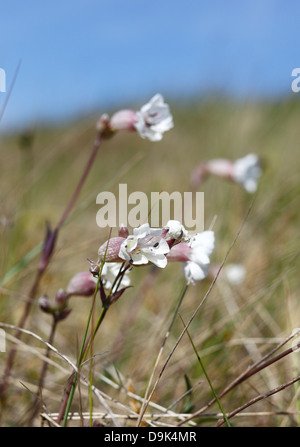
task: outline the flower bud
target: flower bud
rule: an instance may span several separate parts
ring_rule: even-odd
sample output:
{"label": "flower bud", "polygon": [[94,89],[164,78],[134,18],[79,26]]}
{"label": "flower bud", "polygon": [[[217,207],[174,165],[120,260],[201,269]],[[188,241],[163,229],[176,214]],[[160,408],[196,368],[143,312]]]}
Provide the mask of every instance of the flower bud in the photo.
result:
{"label": "flower bud", "polygon": [[107,243],[107,241],[101,245],[98,251],[98,254],[101,262],[105,257],[105,262],[124,262],[122,261],[124,260],[119,257],[120,248],[122,244],[126,239],[126,238],[118,236],[119,237],[115,237],[111,238]]}
{"label": "flower bud", "polygon": [[98,264],[94,263],[92,263],[89,269],[89,271],[93,276],[94,277],[98,277],[100,272],[100,266]]}
{"label": "flower bud", "polygon": [[42,311],[46,313],[50,313],[52,312],[52,308],[49,297],[45,295],[45,296],[40,297],[38,301],[39,306]]}
{"label": "flower bud", "polygon": [[60,310],[61,309],[65,308],[67,302],[68,296],[66,292],[62,289],[59,289],[55,296],[55,301],[56,309]]}
{"label": "flower bud", "polygon": [[180,241],[188,240],[188,232],[180,222],[176,220],[169,220],[166,225],[164,229],[167,229],[167,237],[175,240]]}
{"label": "flower bud", "polygon": [[129,232],[128,228],[122,225],[121,225],[119,229],[118,233],[120,237],[127,238],[129,234]]}
{"label": "flower bud", "polygon": [[110,138],[114,133],[114,132],[110,126],[110,119],[108,115],[109,114],[103,114],[99,119],[96,125],[96,130],[100,133],[103,138]]}
{"label": "flower bud", "polygon": [[94,277],[92,273],[88,271],[83,271],[85,272],[80,272],[74,275],[71,279],[68,285],[66,290],[67,296],[92,296],[95,291],[97,281]]}

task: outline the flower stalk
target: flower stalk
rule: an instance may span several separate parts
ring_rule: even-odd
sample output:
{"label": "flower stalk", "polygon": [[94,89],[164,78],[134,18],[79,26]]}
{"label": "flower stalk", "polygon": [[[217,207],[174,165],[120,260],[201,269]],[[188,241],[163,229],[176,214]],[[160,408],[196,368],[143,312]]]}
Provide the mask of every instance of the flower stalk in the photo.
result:
{"label": "flower stalk", "polygon": [[[76,187],[70,200],[63,213],[54,230],[52,232],[50,225],[47,223],[47,230],[41,257],[39,265],[34,282],[29,292],[28,297],[18,324],[18,328],[22,329],[25,325],[33,303],[35,299],[40,282],[45,272],[53,254],[58,235],[60,230],[70,213],[81,191],[87,177],[92,167],[102,141],[101,131],[100,130],[94,142],[92,150],[82,175]],[[6,365],[3,376],[1,385],[0,394],[2,400],[5,399],[6,390],[8,385],[8,382],[15,359],[16,355],[16,349],[14,346],[8,354]],[[22,334],[21,330],[17,330],[15,336],[19,340]]]}

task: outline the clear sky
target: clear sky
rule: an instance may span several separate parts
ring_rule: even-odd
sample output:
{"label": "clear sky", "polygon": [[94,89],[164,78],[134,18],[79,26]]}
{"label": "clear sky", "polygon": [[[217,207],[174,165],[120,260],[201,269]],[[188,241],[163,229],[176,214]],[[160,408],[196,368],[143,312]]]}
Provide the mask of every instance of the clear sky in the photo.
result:
{"label": "clear sky", "polygon": [[[70,118],[93,109],[103,112],[108,108],[120,105],[142,104],[159,91],[169,103],[181,97],[194,97],[203,93],[218,91],[247,99],[260,96],[291,95],[292,69],[300,66],[299,36],[300,8],[299,0],[87,0],[10,0],[0,2],[0,68],[5,69],[7,91],[11,84],[17,65],[21,61],[19,73],[1,123],[1,128],[52,119]],[[7,93],[0,93],[0,108],[3,107]]]}

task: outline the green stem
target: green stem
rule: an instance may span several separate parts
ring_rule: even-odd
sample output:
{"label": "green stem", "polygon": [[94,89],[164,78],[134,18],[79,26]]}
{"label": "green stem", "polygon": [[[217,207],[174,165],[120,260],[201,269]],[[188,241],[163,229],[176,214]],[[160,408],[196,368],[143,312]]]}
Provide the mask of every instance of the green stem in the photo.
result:
{"label": "green stem", "polygon": [[[96,298],[99,287],[102,272],[105,261],[105,259],[111,234],[111,229],[105,252],[103,261],[102,261],[96,286],[92,304],[90,310],[80,351],[77,363],[77,368],[79,369],[81,364],[85,359],[90,347],[91,342],[94,338],[99,327],[106,313],[108,307],[108,303],[103,305],[101,313],[96,326],[88,342],[86,342],[88,332],[94,309],[95,303]],[[68,415],[73,398],[77,382],[78,374],[75,370],[70,392],[64,413],[64,416],[63,420],[62,425],[64,428],[67,424]]]}
{"label": "green stem", "polygon": [[[186,331],[194,351],[197,357],[199,363],[213,394],[220,409],[223,415],[223,417],[228,427],[232,427],[227,416],[218,397],[212,384],[202,361],[199,355],[190,335],[188,329],[186,329]],[[184,327],[186,327],[184,322],[181,316],[180,317],[183,323]]]}

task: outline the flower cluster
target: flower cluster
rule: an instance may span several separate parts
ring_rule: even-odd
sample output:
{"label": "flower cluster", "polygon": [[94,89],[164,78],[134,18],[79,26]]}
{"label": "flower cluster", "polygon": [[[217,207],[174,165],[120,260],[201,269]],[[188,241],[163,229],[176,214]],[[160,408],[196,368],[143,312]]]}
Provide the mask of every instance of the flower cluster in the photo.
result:
{"label": "flower cluster", "polygon": [[106,264],[125,261],[132,265],[140,266],[151,263],[160,268],[165,268],[169,262],[176,261],[183,263],[183,268],[187,281],[193,284],[197,281],[204,279],[207,275],[210,262],[210,257],[214,249],[214,231],[206,231],[191,235],[188,232],[180,222],[171,219],[164,228],[151,228],[148,223],[144,224],[133,230],[133,234],[126,237],[115,237],[101,245],[98,251],[99,259],[98,263],[104,260]]}

